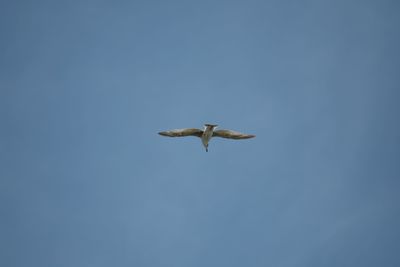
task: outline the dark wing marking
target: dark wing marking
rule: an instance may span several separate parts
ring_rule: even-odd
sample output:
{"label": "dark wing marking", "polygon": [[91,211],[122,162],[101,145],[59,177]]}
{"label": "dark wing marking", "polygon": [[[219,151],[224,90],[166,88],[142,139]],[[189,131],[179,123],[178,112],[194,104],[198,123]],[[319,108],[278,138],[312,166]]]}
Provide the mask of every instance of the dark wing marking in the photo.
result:
{"label": "dark wing marking", "polygon": [[176,129],[167,131],[159,132],[159,134],[163,136],[173,137],[177,137],[194,136],[201,137],[203,133],[203,130],[198,129],[194,128],[189,128],[185,129]]}
{"label": "dark wing marking", "polygon": [[255,137],[255,135],[245,134],[242,133],[229,130],[215,130],[217,131],[213,131],[213,137],[219,137],[233,139],[246,139]]}

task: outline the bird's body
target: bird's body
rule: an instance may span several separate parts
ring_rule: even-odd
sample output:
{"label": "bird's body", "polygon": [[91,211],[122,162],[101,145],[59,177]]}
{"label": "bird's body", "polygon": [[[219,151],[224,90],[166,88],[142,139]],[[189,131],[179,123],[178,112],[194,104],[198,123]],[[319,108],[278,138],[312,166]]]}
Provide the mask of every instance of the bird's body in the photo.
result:
{"label": "bird's body", "polygon": [[213,135],[213,131],[216,126],[217,128],[217,125],[213,125],[207,124],[205,126],[205,130],[204,130],[202,135],[201,138],[203,144],[206,149],[206,152],[208,152],[208,144]]}
{"label": "bird's body", "polygon": [[229,130],[219,130],[213,131],[218,125],[209,124],[205,124],[204,130],[193,128],[178,129],[174,130],[159,132],[160,135],[171,137],[176,137],[195,136],[201,138],[203,145],[208,153],[208,146],[209,142],[212,137],[219,137],[233,139],[246,139],[256,137],[253,135],[245,134]]}

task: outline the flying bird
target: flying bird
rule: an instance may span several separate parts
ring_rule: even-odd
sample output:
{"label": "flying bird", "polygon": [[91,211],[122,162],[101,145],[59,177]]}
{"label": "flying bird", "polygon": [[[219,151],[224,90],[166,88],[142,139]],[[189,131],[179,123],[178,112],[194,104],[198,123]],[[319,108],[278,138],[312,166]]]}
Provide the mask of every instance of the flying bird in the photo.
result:
{"label": "flying bird", "polygon": [[209,142],[212,137],[219,137],[231,139],[246,139],[255,137],[255,135],[245,134],[238,132],[230,130],[213,130],[218,127],[218,125],[208,124],[204,124],[204,130],[194,128],[176,129],[167,131],[159,132],[160,135],[170,137],[178,137],[195,136],[201,138],[203,145],[208,153],[208,148]]}

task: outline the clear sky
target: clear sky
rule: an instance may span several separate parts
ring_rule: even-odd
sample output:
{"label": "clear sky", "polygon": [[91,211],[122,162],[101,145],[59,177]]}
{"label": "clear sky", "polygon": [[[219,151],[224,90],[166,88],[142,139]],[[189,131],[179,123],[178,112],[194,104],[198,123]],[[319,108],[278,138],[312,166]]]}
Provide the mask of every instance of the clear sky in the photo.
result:
{"label": "clear sky", "polygon": [[[264,266],[284,267],[295,266],[400,266],[400,122],[400,5],[398,1],[382,0],[249,1],[1,1],[0,7],[0,266],[60,267],[113,266],[163,267]],[[176,139],[159,136],[157,132],[174,128],[201,127],[205,123],[214,123],[226,128],[257,135],[255,139],[237,141],[213,138],[207,154],[198,139],[193,137]]]}

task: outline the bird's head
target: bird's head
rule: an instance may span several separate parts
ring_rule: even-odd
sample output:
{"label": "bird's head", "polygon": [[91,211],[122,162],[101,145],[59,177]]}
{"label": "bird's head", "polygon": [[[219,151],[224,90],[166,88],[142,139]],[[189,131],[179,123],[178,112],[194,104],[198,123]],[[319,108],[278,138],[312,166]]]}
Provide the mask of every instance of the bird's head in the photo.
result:
{"label": "bird's head", "polygon": [[218,127],[218,125],[210,124],[204,124],[205,128],[212,127],[210,128],[214,129]]}

